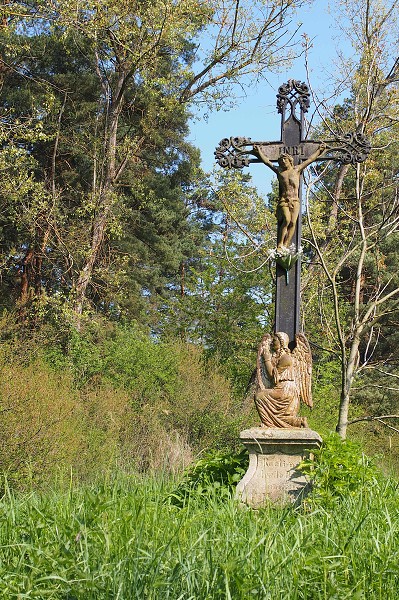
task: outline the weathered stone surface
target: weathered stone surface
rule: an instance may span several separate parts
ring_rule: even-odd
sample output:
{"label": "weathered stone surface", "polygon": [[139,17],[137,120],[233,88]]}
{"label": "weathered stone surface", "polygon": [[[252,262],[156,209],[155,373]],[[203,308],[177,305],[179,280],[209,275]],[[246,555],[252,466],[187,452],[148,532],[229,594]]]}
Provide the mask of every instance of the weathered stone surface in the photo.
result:
{"label": "weathered stone surface", "polygon": [[255,403],[263,428],[287,428],[308,427],[306,418],[298,416],[301,399],[309,408],[313,406],[311,390],[312,358],[309,342],[303,334],[297,333],[295,337],[295,348],[291,351],[289,347],[289,336],[284,332],[276,332],[273,337],[269,334],[264,335],[258,350],[256,376],[256,392],[254,398]]}
{"label": "weathered stone surface", "polygon": [[237,486],[236,495],[243,502],[254,508],[260,508],[269,500],[280,503],[297,502],[306,492],[309,484],[306,478],[297,468],[301,461],[308,456],[312,449],[317,448],[321,445],[322,440],[318,433],[308,428],[292,429],[270,428],[252,428],[241,432],[240,439],[249,452],[249,468]]}

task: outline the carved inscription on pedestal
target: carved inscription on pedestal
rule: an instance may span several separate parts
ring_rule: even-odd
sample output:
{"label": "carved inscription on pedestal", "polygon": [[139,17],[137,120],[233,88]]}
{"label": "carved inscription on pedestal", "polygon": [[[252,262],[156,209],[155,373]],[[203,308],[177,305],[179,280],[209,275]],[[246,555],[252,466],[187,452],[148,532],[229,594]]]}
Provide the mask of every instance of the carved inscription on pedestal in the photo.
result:
{"label": "carved inscription on pedestal", "polygon": [[270,478],[274,478],[278,479],[285,476],[287,472],[292,470],[296,468],[302,459],[302,456],[287,456],[282,454],[280,455],[259,455],[260,465],[267,473]]}
{"label": "carved inscription on pedestal", "polygon": [[297,488],[301,484],[298,479],[303,479],[297,469],[303,457],[300,455],[289,456],[282,454],[263,455],[259,454],[258,459],[259,477],[264,480],[269,494],[279,493],[282,487],[289,493],[290,488]]}

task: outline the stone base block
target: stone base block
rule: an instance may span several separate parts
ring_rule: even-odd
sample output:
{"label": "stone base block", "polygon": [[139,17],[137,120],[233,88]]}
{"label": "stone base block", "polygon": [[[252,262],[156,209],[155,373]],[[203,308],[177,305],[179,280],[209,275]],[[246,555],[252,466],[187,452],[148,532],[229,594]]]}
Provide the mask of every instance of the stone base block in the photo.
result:
{"label": "stone base block", "polygon": [[238,484],[236,490],[237,497],[243,502],[254,508],[261,507],[270,500],[279,503],[297,502],[306,492],[309,487],[308,481],[305,477],[297,468],[301,461],[310,454],[312,449],[317,448],[321,445],[322,440],[318,433],[308,428],[293,429],[263,428],[259,427],[246,430],[241,432],[240,439],[249,452],[249,467],[243,478]]}

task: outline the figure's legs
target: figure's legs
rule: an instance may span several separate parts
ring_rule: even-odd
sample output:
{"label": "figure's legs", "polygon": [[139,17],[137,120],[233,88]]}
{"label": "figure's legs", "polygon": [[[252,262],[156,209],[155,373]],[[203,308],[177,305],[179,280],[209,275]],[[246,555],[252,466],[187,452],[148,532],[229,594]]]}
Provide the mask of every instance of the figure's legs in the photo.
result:
{"label": "figure's legs", "polygon": [[261,421],[262,427],[267,428],[290,428],[292,425],[288,423],[284,416],[280,417],[279,413],[281,410],[279,406],[281,402],[280,394],[281,390],[274,388],[257,392],[254,396],[255,405]]}
{"label": "figure's legs", "polygon": [[287,228],[283,221],[279,221],[281,222],[278,222],[277,236],[277,249],[281,248],[284,244],[284,238],[286,234]]}
{"label": "figure's legs", "polygon": [[289,222],[286,229],[286,233],[285,237],[284,244],[287,248],[290,245],[294,235],[297,221],[299,216],[300,204],[299,202],[295,202],[293,207],[290,213],[290,217]]}
{"label": "figure's legs", "polygon": [[286,243],[287,238],[288,228],[291,221],[291,214],[290,209],[286,206],[280,206],[278,214],[278,227],[277,244],[277,248],[281,248],[283,246],[287,246],[287,241]]}

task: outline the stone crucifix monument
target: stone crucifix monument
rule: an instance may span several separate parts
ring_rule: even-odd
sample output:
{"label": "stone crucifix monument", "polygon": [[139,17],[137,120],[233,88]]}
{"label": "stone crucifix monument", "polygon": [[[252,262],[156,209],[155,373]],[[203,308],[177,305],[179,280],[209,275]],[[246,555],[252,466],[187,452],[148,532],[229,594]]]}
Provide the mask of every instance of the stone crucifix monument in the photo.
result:
{"label": "stone crucifix monument", "polygon": [[[367,139],[360,133],[352,133],[323,141],[304,140],[304,116],[309,107],[309,90],[306,84],[299,81],[290,80],[279,88],[277,96],[277,108],[281,116],[281,140],[276,142],[254,141],[245,137],[224,138],[215,150],[216,161],[224,168],[242,168],[254,163],[262,163],[272,170],[278,178],[279,190],[276,213],[277,223],[275,314],[274,335],[266,333],[260,344],[257,358],[255,403],[262,426],[242,431],[239,437],[248,450],[250,461],[248,470],[237,486],[237,496],[252,507],[263,506],[267,500],[282,502],[295,501],[306,491],[307,481],[297,467],[306,455],[322,441],[318,433],[308,428],[306,418],[298,416],[301,401],[312,407],[311,387],[312,359],[310,347],[305,335],[300,332],[300,303],[301,199],[302,174],[305,168],[315,161],[332,160],[347,164],[354,164],[366,160],[371,148]],[[294,276],[288,276],[291,269]]]}

